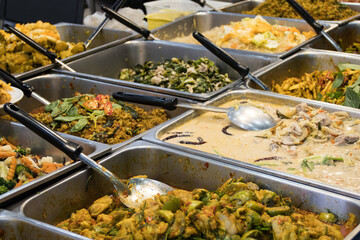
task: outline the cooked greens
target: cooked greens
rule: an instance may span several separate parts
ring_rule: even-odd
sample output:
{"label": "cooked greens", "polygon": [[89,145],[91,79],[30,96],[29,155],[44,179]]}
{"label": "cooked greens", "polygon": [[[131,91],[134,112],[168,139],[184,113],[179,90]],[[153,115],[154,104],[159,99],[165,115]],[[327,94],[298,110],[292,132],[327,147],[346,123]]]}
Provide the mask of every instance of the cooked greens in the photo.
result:
{"label": "cooked greens", "polygon": [[122,80],[168,88],[193,93],[206,93],[215,91],[223,87],[232,82],[229,78],[227,74],[221,74],[218,67],[212,61],[205,57],[203,57],[196,60],[190,60],[186,61],[178,58],[169,59],[162,62],[154,62],[150,61],[146,62],[142,65],[138,64],[133,68],[126,68],[121,70],[120,76],[120,80]]}

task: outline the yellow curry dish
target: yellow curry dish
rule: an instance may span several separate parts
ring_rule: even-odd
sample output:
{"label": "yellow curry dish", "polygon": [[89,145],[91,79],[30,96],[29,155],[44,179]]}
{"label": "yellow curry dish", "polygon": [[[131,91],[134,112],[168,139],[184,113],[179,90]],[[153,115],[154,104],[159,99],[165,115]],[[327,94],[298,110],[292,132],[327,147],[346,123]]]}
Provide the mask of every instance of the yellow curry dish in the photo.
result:
{"label": "yellow curry dish", "polygon": [[334,213],[328,212],[315,213],[302,210],[292,205],[290,198],[279,195],[272,191],[260,188],[257,184],[250,182],[245,182],[241,179],[230,179],[214,192],[199,188],[189,191],[177,189],[165,195],[158,195],[151,199],[147,199],[138,209],[131,209],[123,206],[116,197],[107,195],[98,199],[87,209],[83,208],[71,214],[70,218],[60,222],[57,226],[92,239],[137,239],[145,240],[168,239],[194,239],[198,240],[211,239],[250,240],[296,239],[307,240],[340,240],[356,226],[355,214],[350,213],[347,222],[338,219]]}
{"label": "yellow curry dish", "polygon": [[[154,127],[159,124],[168,120],[165,110],[156,108],[152,110],[147,111],[135,105],[128,104],[114,99],[108,95],[104,95],[84,94],[76,93],[74,97],[61,99],[54,101],[39,112],[31,115],[54,130],[92,140],[108,144],[115,144],[123,142],[141,133]],[[13,120],[10,116],[6,115],[1,118]]]}
{"label": "yellow curry dish", "polygon": [[[333,21],[346,19],[360,13],[350,9],[347,5],[343,4],[336,0],[297,0],[298,3],[313,17],[317,20],[333,20]],[[289,18],[296,18],[301,19],[300,15],[288,4],[286,0],[266,0],[252,10],[248,11],[244,11],[241,13],[247,14],[268,16],[272,17]]]}
{"label": "yellow curry dish", "polygon": [[12,91],[12,89],[10,85],[10,84],[5,83],[5,82],[0,80],[0,105],[10,101],[11,100],[11,96],[9,92],[10,91]]}
{"label": "yellow curry dish", "polygon": [[[294,27],[284,26],[276,24],[272,25],[269,23],[261,16],[257,16],[254,18],[245,18],[237,22],[232,22],[226,25],[222,25],[214,28],[202,33],[205,36],[219,47],[245,50],[268,53],[281,53],[289,50],[310,38],[316,35],[314,31],[302,32]],[[174,38],[170,40],[172,41],[184,43],[199,44],[191,35],[190,36]]]}
{"label": "yellow curry dish", "polygon": [[[50,64],[51,62],[46,56],[35,50],[14,35],[0,29],[0,68],[13,74],[16,73],[20,73],[32,70],[39,67]],[[58,32],[55,26],[45,22],[39,21],[35,23],[21,24],[16,24],[15,28],[31,38],[44,47],[57,54],[58,58],[63,59],[84,51],[85,49],[82,42],[74,43],[62,41]]]}
{"label": "yellow curry dish", "polygon": [[293,77],[287,78],[281,83],[276,83],[273,80],[272,87],[274,92],[299,97],[327,102],[356,108],[360,108],[360,65],[345,63],[340,63],[338,66],[338,70],[315,71],[310,73],[306,73],[300,77]]}
{"label": "yellow curry dish", "polygon": [[277,125],[270,129],[259,131],[247,131],[232,125],[226,114],[208,112],[192,118],[181,125],[177,125],[157,137],[162,141],[210,153],[282,172],[316,180],[348,191],[360,192],[360,177],[359,173],[360,167],[360,119],[352,119],[345,111],[331,112],[311,107],[304,103],[299,104],[293,107],[247,99],[235,99],[219,106],[222,107],[236,107],[246,105],[251,105],[259,108],[270,114],[276,120]]}

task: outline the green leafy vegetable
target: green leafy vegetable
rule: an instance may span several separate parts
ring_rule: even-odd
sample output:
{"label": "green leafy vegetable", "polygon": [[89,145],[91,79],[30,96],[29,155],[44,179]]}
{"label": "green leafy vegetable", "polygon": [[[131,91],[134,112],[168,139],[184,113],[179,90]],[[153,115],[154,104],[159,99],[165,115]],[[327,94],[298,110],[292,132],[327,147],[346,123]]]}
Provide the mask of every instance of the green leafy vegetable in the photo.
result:
{"label": "green leafy vegetable", "polygon": [[332,89],[338,88],[339,87],[343,84],[344,80],[344,77],[342,73],[341,72],[336,74],[337,75],[332,85]]}
{"label": "green leafy vegetable", "polygon": [[360,98],[359,94],[356,93],[353,89],[348,87],[347,89],[346,87],[345,100],[342,106],[346,106],[355,108],[359,108],[360,106]]}
{"label": "green leafy vegetable", "polygon": [[70,132],[77,132],[81,130],[87,125],[88,121],[87,119],[83,117],[84,118],[79,119],[79,120],[70,130]]}
{"label": "green leafy vegetable", "polygon": [[346,69],[347,68],[349,68],[355,70],[360,70],[360,65],[347,63],[339,63],[338,66],[339,70],[342,71]]}

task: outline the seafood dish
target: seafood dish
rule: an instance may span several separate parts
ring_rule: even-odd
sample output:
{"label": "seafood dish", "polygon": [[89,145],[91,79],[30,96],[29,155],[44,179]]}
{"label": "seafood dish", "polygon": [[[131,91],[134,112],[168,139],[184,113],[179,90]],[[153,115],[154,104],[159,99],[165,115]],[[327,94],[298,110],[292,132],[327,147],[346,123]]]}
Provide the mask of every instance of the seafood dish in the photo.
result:
{"label": "seafood dish", "polygon": [[219,106],[220,107],[240,107],[244,105],[251,105],[259,108],[270,114],[276,120],[277,125],[270,129],[259,131],[246,131],[232,125],[227,116],[223,114],[207,112],[180,124],[168,129],[157,137],[162,141],[210,153],[263,167],[312,179],[344,189],[356,192],[360,192],[359,182],[360,152],[359,144],[360,120],[351,118],[348,113],[343,111],[333,112],[328,112],[322,109],[314,108],[302,103],[294,107],[279,104],[267,103],[256,100],[240,99],[235,99]]}
{"label": "seafood dish", "polygon": [[315,213],[301,210],[293,206],[290,198],[281,196],[270,190],[262,189],[256,184],[252,182],[245,182],[241,179],[230,179],[214,192],[199,188],[189,191],[178,189],[170,192],[166,195],[158,195],[145,201],[139,208],[133,209],[127,208],[113,195],[106,195],[94,201],[88,209],[83,208],[71,214],[70,218],[60,222],[57,226],[93,239],[210,239],[230,239],[234,240],[247,239],[289,239],[289,235],[296,239],[331,239],[340,240],[356,226],[355,215],[350,213],[347,221],[343,222],[337,219],[336,215],[330,212]]}
{"label": "seafood dish", "polygon": [[306,73],[299,78],[295,77],[291,77],[284,80],[281,84],[273,82],[272,85],[273,91],[279,93],[294,96],[317,100],[351,107],[360,108],[360,65],[345,63],[339,63],[337,71],[333,70],[317,71],[310,73]]}
{"label": "seafood dish", "polygon": [[139,64],[132,68],[125,68],[121,70],[120,76],[120,80],[122,80],[146,84],[183,91],[186,91],[192,93],[204,93],[216,91],[232,82],[229,78],[227,73],[222,75],[214,62],[205,57],[200,58],[196,60],[191,60],[185,61],[185,60],[173,57],[172,59],[168,59],[162,62],[147,61],[143,65]]}
{"label": "seafood dish", "polygon": [[45,156],[41,157],[37,155],[32,154],[30,148],[25,148],[20,146],[16,146],[11,143],[4,137],[0,137],[0,195],[13,189],[18,187],[46,174],[56,170],[66,165],[71,163],[71,161],[60,163],[55,162],[51,156]]}
{"label": "seafood dish", "polygon": [[[26,72],[45,65],[51,64],[51,60],[19,39],[13,34],[8,33],[4,30],[0,30],[0,68],[13,74]],[[39,21],[35,23],[21,24],[16,24],[15,28],[31,38],[44,47],[51,51],[56,53],[59,59],[63,59],[81,52],[86,51],[82,42],[74,43],[62,41],[58,32],[55,26],[45,22]]]}
{"label": "seafood dish", "polygon": [[[279,53],[287,51],[302,43],[316,35],[314,31],[301,32],[296,28],[276,24],[272,25],[261,16],[257,16],[254,18],[245,18],[237,22],[232,22],[228,24],[215,27],[202,33],[206,37],[220,47],[238,49],[268,53]],[[170,40],[172,41],[184,43],[198,44],[196,40],[191,35],[184,37],[178,37]]]}
{"label": "seafood dish", "polygon": [[[311,16],[317,20],[342,20],[358,14],[358,12],[354,11],[347,6],[341,3],[336,0],[296,0]],[[300,15],[284,0],[266,0],[252,10],[248,11],[244,11],[241,13],[248,14],[256,15],[258,14],[266,16],[286,18],[296,18],[301,19]]]}

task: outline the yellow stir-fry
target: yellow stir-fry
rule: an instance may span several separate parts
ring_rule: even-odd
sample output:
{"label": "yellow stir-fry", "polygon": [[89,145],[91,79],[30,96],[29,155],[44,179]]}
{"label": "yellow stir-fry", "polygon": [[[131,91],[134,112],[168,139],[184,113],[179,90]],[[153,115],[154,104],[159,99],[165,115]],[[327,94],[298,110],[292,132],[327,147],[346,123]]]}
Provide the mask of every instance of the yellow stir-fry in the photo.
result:
{"label": "yellow stir-fry", "polygon": [[280,84],[274,82],[272,83],[273,91],[283,94],[310,99],[318,100],[331,103],[353,107],[358,108],[360,107],[360,78],[359,80],[360,72],[360,66],[352,64],[339,64],[339,71],[328,70],[324,71],[315,71],[311,73],[306,73],[299,78],[297,77],[291,77],[286,79]]}
{"label": "yellow stir-fry", "polygon": [[0,80],[0,104],[3,104],[10,101],[11,100],[11,96],[9,92],[10,91],[13,89],[10,87],[10,84],[6,84],[6,83]]}
{"label": "yellow stir-fry", "polygon": [[244,183],[242,179],[229,179],[224,185],[214,192],[203,189],[196,189],[192,191],[177,189],[165,195],[157,196],[153,199],[147,199],[140,208],[130,209],[121,204],[115,197],[107,195],[97,200],[87,209],[83,208],[71,214],[70,218],[58,224],[57,226],[93,239],[142,239],[146,240],[163,239],[195,239],[199,240],[212,239],[247,240],[255,239],[262,240],[280,239],[325,240],[340,240],[356,226],[354,214],[349,213],[349,218],[346,223],[338,219],[334,213],[329,212],[315,213],[301,210],[292,205],[290,198],[283,197],[270,190],[262,189],[256,184],[251,182]]}

